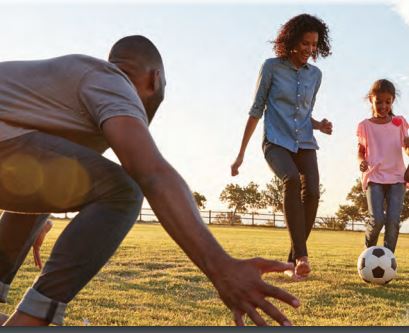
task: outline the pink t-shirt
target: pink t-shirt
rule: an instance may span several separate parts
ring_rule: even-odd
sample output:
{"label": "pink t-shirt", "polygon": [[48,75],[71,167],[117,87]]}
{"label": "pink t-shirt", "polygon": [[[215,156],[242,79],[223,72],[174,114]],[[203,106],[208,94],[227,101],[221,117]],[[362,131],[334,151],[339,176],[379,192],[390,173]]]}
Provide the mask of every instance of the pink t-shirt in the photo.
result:
{"label": "pink t-shirt", "polygon": [[384,184],[405,183],[404,179],[405,167],[403,159],[402,148],[404,145],[404,138],[407,134],[409,126],[404,117],[400,116],[394,116],[391,122],[384,124],[376,124],[367,119],[359,123],[357,131],[358,141],[365,149],[365,158],[369,165],[368,170],[362,173],[362,186],[365,191],[369,181],[376,183]]}

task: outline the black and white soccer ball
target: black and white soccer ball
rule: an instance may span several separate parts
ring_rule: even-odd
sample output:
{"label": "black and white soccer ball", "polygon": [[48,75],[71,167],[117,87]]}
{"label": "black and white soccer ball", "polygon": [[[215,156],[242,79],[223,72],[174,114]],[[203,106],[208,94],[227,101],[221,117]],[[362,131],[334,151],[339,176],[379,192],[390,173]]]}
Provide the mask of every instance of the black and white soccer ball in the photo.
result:
{"label": "black and white soccer ball", "polygon": [[359,275],[365,282],[379,284],[387,284],[397,276],[397,264],[396,259],[393,253],[388,248],[380,246],[372,246],[363,251],[359,257],[357,265]]}

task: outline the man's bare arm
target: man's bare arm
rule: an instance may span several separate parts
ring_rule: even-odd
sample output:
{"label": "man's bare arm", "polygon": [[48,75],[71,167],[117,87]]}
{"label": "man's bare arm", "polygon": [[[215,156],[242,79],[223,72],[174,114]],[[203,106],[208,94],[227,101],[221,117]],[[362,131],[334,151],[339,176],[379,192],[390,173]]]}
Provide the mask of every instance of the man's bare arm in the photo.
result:
{"label": "man's bare arm", "polygon": [[208,230],[202,220],[190,190],[185,182],[172,166],[163,158],[156,146],[146,125],[138,119],[124,116],[111,118],[105,121],[102,128],[105,136],[124,168],[139,185],[164,228],[189,257],[209,278],[215,286],[224,302],[232,311],[237,324],[242,324],[241,316],[246,312],[257,325],[264,325],[265,321],[260,316],[255,309],[260,308],[271,317],[283,325],[288,324],[289,320],[265,298],[274,297],[294,306],[300,305],[295,297],[280,289],[266,284],[261,278],[262,273],[270,271],[283,271],[292,265],[259,258],[244,260],[234,259],[227,254]]}

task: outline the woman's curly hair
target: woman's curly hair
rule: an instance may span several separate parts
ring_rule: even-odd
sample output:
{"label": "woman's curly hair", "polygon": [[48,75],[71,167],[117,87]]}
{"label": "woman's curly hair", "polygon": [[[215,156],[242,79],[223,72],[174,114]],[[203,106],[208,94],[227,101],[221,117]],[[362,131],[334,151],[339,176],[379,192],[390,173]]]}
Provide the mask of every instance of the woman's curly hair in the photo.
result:
{"label": "woman's curly hair", "polygon": [[315,61],[320,56],[324,58],[331,54],[330,50],[331,48],[329,36],[329,28],[322,20],[314,16],[307,14],[301,14],[292,18],[283,25],[281,27],[276,38],[273,42],[273,49],[277,57],[282,58],[288,58],[291,52],[291,51],[302,38],[304,33],[311,32],[317,32],[318,36],[317,51],[311,56]]}

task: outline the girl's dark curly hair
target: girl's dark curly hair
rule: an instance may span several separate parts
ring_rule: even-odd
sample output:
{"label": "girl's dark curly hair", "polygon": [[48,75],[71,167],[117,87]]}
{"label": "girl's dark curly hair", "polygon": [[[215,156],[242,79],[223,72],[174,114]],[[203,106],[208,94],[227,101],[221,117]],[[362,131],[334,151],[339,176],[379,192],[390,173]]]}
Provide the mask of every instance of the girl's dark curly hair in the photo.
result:
{"label": "girl's dark curly hair", "polygon": [[282,58],[288,58],[291,51],[302,38],[303,34],[309,32],[317,32],[318,36],[317,51],[311,56],[315,61],[320,56],[324,58],[331,54],[330,49],[331,49],[329,37],[329,28],[322,20],[314,16],[307,14],[302,14],[292,18],[281,27],[276,38],[273,42],[273,49],[277,57]]}

